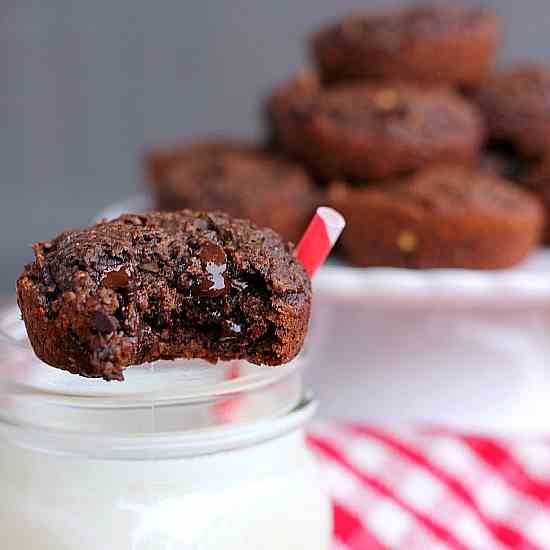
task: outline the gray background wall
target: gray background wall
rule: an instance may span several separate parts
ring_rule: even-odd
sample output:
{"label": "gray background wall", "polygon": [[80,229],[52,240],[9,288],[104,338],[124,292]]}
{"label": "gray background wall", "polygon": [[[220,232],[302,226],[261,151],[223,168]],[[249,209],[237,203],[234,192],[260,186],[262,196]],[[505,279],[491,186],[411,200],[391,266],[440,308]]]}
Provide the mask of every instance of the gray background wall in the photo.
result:
{"label": "gray background wall", "polygon": [[[138,158],[145,144],[198,134],[227,133],[249,137],[260,135],[259,98],[276,82],[300,67],[304,59],[303,36],[318,23],[353,8],[389,4],[381,0],[190,0],[168,1],[58,0],[51,2],[24,0],[3,0],[0,18],[0,159],[0,293],[13,293],[13,282],[23,263],[31,258],[30,243],[53,236],[63,228],[85,225],[93,214],[108,203],[130,196],[141,185]],[[507,36],[502,58],[550,57],[550,2],[546,0],[492,0],[484,3],[495,7],[507,20]]]}

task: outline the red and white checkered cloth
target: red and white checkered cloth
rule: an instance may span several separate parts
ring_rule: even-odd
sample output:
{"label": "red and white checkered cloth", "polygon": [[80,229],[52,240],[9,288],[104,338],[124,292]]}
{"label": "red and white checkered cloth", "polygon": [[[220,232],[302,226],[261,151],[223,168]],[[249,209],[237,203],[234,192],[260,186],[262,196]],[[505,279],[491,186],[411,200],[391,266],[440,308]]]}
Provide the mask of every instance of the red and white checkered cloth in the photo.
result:
{"label": "red and white checkered cloth", "polygon": [[493,550],[508,549],[521,550],[550,549],[550,442],[512,439],[497,439],[462,434],[446,430],[404,430],[397,432],[362,424],[330,424],[316,423],[310,429],[308,440],[321,464],[323,477],[333,501],[335,528],[333,550]]}

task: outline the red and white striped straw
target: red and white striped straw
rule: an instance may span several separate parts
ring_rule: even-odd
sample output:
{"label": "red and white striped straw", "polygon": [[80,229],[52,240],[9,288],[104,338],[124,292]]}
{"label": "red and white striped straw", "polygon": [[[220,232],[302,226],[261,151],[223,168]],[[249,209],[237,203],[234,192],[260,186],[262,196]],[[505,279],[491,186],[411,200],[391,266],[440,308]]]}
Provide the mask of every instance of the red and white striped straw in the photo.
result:
{"label": "red and white striped straw", "polygon": [[[303,265],[310,278],[314,276],[319,267],[323,264],[346,225],[345,220],[341,214],[329,207],[319,207],[309,224],[295,251],[295,256]],[[214,414],[223,422],[230,422],[236,413],[242,397],[232,397],[214,405]],[[239,360],[231,362],[230,367],[226,370],[224,378],[228,380],[239,378],[241,373]]]}
{"label": "red and white striped straw", "polygon": [[319,267],[323,264],[346,225],[345,220],[342,215],[332,208],[326,207],[319,207],[316,212],[295,250],[295,256],[303,265],[310,278],[314,276]]}

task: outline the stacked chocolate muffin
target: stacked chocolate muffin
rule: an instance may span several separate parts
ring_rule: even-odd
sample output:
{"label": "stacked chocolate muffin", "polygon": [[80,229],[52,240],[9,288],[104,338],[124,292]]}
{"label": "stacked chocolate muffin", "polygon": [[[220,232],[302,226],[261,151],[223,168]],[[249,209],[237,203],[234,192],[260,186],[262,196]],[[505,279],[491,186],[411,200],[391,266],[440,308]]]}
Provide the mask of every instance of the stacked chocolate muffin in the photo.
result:
{"label": "stacked chocolate muffin", "polygon": [[547,219],[544,230],[544,242],[550,245],[550,227],[548,223],[550,219],[550,66],[532,63],[522,63],[491,74],[482,84],[473,96],[486,119],[491,153],[493,157],[491,168],[499,174],[512,178],[525,188],[533,192],[542,203]]}
{"label": "stacked chocolate muffin", "polygon": [[550,69],[529,65],[501,73],[494,70],[494,60],[501,34],[501,22],[494,12],[486,9],[449,5],[420,5],[396,10],[351,15],[320,29],[310,37],[309,45],[314,67],[278,86],[265,103],[270,138],[266,147],[230,141],[193,142],[151,152],[146,159],[146,173],[158,206],[162,211],[183,208],[221,210],[275,229],[287,240],[297,241],[317,205],[326,201],[341,211],[349,222],[340,244],[349,261],[358,266],[432,267],[505,268],[522,261],[540,241],[546,216],[540,199],[550,210]]}
{"label": "stacked chocolate muffin", "polygon": [[220,209],[234,217],[248,219],[260,226],[273,228],[287,240],[295,242],[299,239],[320,200],[320,195],[309,175],[301,165],[249,143],[233,141],[195,141],[180,144],[174,147],[149,151],[145,159],[145,170],[158,210],[170,211],[186,208],[211,211]]}
{"label": "stacked chocolate muffin", "polygon": [[[266,102],[274,146],[303,163],[316,180],[325,187],[329,202],[343,212],[349,223],[341,244],[349,260],[356,266],[501,268],[511,266],[525,258],[539,241],[543,222],[543,210],[535,197],[508,179],[517,172],[517,161],[505,155],[500,147],[489,155],[486,149],[496,139],[517,142],[523,152],[541,151],[550,139],[550,130],[534,97],[526,97],[523,112],[513,108],[522,94],[536,95],[539,89],[523,92],[521,83],[509,92],[502,89],[501,77],[491,77],[502,25],[494,13],[484,9],[422,5],[389,12],[356,14],[322,28],[311,37],[310,48],[316,69],[280,86]],[[526,186],[537,190],[543,168],[524,177]],[[533,123],[537,136],[525,135]]]}

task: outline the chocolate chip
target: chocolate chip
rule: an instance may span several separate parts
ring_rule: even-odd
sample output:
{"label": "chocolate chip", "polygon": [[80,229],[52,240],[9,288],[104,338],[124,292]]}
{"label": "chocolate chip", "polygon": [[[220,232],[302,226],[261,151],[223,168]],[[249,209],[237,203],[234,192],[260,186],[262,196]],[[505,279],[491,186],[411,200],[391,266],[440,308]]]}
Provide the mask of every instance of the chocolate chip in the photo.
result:
{"label": "chocolate chip", "polygon": [[231,286],[241,291],[245,290],[248,286],[249,286],[247,281],[246,281],[242,279],[234,279],[231,284],[233,285]]}
{"label": "chocolate chip", "polygon": [[223,321],[221,326],[221,330],[220,339],[223,340],[229,340],[237,338],[241,335],[243,329],[241,325],[229,319]]}
{"label": "chocolate chip", "polygon": [[200,260],[205,264],[209,263],[213,263],[219,265],[225,264],[227,259],[224,251],[222,247],[210,241],[207,241],[201,245],[201,249],[199,255]]}
{"label": "chocolate chip", "polygon": [[199,256],[202,266],[203,272],[196,280],[196,285],[193,289],[193,294],[199,296],[216,297],[226,293],[228,290],[225,277],[225,273],[227,269],[227,257],[222,247],[210,241],[205,241],[201,246]]}

